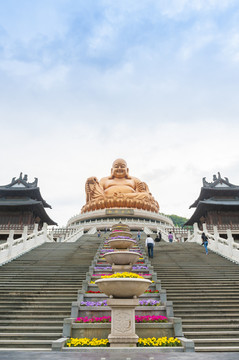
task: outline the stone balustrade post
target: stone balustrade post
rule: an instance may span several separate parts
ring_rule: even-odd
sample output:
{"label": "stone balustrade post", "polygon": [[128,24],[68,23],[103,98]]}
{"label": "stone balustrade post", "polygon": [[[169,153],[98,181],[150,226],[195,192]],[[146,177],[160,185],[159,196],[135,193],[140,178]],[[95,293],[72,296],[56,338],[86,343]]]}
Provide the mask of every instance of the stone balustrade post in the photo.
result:
{"label": "stone balustrade post", "polygon": [[78,290],[77,300],[79,303],[83,301],[84,299],[85,290],[81,289],[82,290]]}
{"label": "stone balustrade post", "polygon": [[10,232],[7,240],[8,246],[8,259],[10,259],[12,255],[12,250],[14,238],[14,230],[10,230]]}
{"label": "stone balustrade post", "polygon": [[43,223],[43,237],[46,242],[48,238],[47,237],[47,223]]}
{"label": "stone balustrade post", "polygon": [[198,232],[199,231],[198,224],[196,223],[193,224],[194,232],[194,241],[198,243],[200,242],[200,236]]}
{"label": "stone balustrade post", "polygon": [[219,235],[217,226],[214,225],[213,227],[214,237],[215,242],[214,249],[217,250],[218,250],[218,245]]}
{"label": "stone balustrade post", "polygon": [[36,235],[38,232],[38,225],[36,222],[34,225],[33,233]]}
{"label": "stone balustrade post", "polygon": [[34,224],[34,228],[33,232],[34,236],[33,239],[35,244],[37,244],[38,230],[39,232],[38,228],[39,224]]}
{"label": "stone balustrade post", "polygon": [[23,231],[22,237],[23,241],[23,250],[27,249],[26,248],[27,237],[28,231],[28,226],[24,226]]}
{"label": "stone balustrade post", "polygon": [[203,231],[206,235],[207,231],[206,223],[203,223],[203,225],[202,223]]}
{"label": "stone balustrade post", "polygon": [[229,250],[229,256],[232,257],[233,257],[233,250],[234,238],[233,240],[231,229],[227,229],[227,238]]}
{"label": "stone balustrade post", "polygon": [[82,290],[87,291],[88,287],[88,281],[87,280],[83,280],[82,283]]}
{"label": "stone balustrade post", "polygon": [[160,304],[163,305],[167,303],[167,296],[166,291],[165,289],[161,289],[159,290],[160,300]]}
{"label": "stone balustrade post", "polygon": [[166,301],[166,315],[168,318],[173,317],[174,317],[173,304],[173,302],[171,301]]}
{"label": "stone balustrade post", "polygon": [[155,283],[155,289],[159,291],[161,290],[161,280],[156,280]]}

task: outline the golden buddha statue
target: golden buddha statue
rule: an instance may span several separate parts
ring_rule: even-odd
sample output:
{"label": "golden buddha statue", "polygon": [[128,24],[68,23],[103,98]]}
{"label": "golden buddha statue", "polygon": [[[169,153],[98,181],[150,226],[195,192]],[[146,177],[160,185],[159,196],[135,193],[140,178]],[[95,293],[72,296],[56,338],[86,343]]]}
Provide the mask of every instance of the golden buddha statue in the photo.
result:
{"label": "golden buddha statue", "polygon": [[85,187],[86,193],[86,205],[84,205],[81,211],[82,213],[97,209],[125,207],[128,208],[136,208],[155,212],[159,212],[159,206],[150,192],[147,184],[134,177],[130,176],[126,161],[122,159],[118,159],[113,162],[111,172],[111,176],[102,178],[99,182],[96,177],[91,177],[87,179]]}

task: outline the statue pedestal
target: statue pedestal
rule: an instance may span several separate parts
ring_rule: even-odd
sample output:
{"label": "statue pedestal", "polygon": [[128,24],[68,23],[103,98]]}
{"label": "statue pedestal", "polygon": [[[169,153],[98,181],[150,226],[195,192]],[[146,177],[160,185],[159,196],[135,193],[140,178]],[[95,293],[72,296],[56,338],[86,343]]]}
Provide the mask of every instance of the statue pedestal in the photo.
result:
{"label": "statue pedestal", "polygon": [[119,299],[109,298],[107,301],[107,305],[111,307],[111,332],[108,338],[110,343],[110,347],[135,347],[138,341],[138,337],[135,333],[135,307],[139,305],[139,298],[123,299]]}
{"label": "statue pedestal", "polygon": [[112,271],[115,273],[130,272],[132,269],[132,265],[117,265],[113,264],[112,267]]}

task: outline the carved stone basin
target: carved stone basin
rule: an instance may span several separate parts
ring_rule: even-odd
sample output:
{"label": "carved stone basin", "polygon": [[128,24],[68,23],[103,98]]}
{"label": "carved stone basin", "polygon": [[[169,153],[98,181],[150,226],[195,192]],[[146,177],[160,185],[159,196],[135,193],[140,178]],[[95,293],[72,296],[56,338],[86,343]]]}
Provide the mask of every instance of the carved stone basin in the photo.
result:
{"label": "carved stone basin", "polygon": [[117,252],[113,252],[105,253],[104,256],[105,260],[109,263],[111,264],[120,265],[136,264],[136,263],[139,259],[141,256],[141,254],[136,252],[124,251],[115,251]]}
{"label": "carved stone basin", "polygon": [[130,227],[129,226],[125,224],[120,223],[112,226],[112,231],[115,230],[117,230],[130,231]]}
{"label": "carved stone basin", "polygon": [[147,290],[151,283],[151,281],[146,279],[134,278],[108,278],[104,279],[100,279],[95,281],[100,291],[111,297],[116,298],[129,298],[138,297],[142,294]]}
{"label": "carved stone basin", "polygon": [[123,249],[132,248],[137,243],[133,240],[127,239],[116,239],[112,240],[109,240],[108,243],[111,248],[116,249]]}
{"label": "carved stone basin", "polygon": [[122,230],[119,231],[111,232],[109,236],[109,241],[110,239],[111,238],[115,238],[123,236],[121,237],[127,237],[131,238],[132,236],[131,232]]}

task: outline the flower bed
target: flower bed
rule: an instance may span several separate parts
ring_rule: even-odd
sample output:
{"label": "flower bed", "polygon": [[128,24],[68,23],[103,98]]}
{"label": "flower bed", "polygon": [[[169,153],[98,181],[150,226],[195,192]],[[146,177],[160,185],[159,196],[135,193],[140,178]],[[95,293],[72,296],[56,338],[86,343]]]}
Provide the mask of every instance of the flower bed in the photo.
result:
{"label": "flower bed", "polygon": [[79,304],[82,306],[107,306],[107,300],[102,300],[104,301],[96,301],[98,302],[90,301],[83,301]]}
{"label": "flower bed", "polygon": [[146,290],[145,293],[159,293],[159,290],[154,290],[148,289],[150,290]]}
{"label": "flower bed", "polygon": [[179,339],[171,337],[169,338],[165,337],[159,338],[152,337],[154,338],[139,338],[137,346],[142,347],[161,347],[163,346],[168,347],[181,346],[181,343]]}
{"label": "flower bed", "polygon": [[151,299],[146,299],[148,300],[139,300],[139,305],[142,306],[158,306],[160,305],[160,301]]}
{"label": "flower bed", "polygon": [[111,316],[94,317],[90,318],[89,319],[86,315],[86,317],[80,317],[76,318],[75,322],[78,323],[110,323],[111,321]]}
{"label": "flower bed", "polygon": [[135,315],[135,322],[138,323],[155,323],[168,322],[168,318],[164,316],[158,315],[160,316],[154,316],[156,315],[151,316],[149,315],[145,316],[141,316]]}
{"label": "flower bed", "polygon": [[[154,316],[156,315],[150,316],[151,315],[143,316],[135,315],[135,322],[138,323],[164,323],[168,322],[168,321],[167,317],[159,315],[160,316]],[[80,317],[76,318],[75,323],[111,323],[111,316],[94,317],[94,316],[91,318],[86,317]]]}
{"label": "flower bed", "polygon": [[[181,343],[179,339],[171,337],[169,338],[165,337],[157,338],[154,337],[150,338],[139,338],[137,345],[139,347],[172,347],[181,346]],[[95,338],[91,339],[87,338],[71,338],[65,342],[65,347],[109,347],[110,345],[108,339],[99,339]]]}
{"label": "flower bed", "polygon": [[103,274],[101,276],[102,279],[109,278],[141,278],[142,280],[143,276],[142,275],[133,273],[125,272],[121,273],[116,273],[111,275]]}
{"label": "flower bed", "polygon": [[[102,300],[104,301],[83,301],[79,304],[82,306],[107,306],[107,300]],[[139,300],[139,306],[159,306],[160,304],[161,303],[157,300],[149,299],[145,300]]]}
{"label": "flower bed", "polygon": [[71,338],[65,342],[65,347],[106,347],[110,345],[108,339],[99,339],[95,338],[91,339],[87,338]]}

